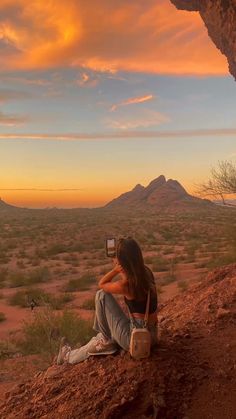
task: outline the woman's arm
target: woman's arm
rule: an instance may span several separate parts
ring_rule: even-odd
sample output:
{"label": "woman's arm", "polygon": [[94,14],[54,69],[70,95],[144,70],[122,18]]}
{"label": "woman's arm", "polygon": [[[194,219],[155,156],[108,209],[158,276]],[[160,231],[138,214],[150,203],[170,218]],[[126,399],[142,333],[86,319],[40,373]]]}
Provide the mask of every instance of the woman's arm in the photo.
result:
{"label": "woman's arm", "polygon": [[[107,292],[115,294],[125,294],[127,290],[127,281],[122,269],[120,265],[116,264],[115,267],[101,278],[98,284],[99,288],[102,289]],[[119,280],[115,282],[111,282],[114,277],[118,275],[118,274],[122,274],[122,279]]]}

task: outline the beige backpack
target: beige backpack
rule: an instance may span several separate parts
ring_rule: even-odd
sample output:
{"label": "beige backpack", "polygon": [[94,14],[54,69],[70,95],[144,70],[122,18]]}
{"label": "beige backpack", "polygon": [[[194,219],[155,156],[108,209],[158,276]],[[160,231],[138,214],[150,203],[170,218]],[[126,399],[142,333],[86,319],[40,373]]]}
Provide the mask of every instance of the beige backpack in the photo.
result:
{"label": "beige backpack", "polygon": [[[130,355],[135,359],[140,359],[149,357],[151,348],[151,335],[147,327],[149,313],[150,297],[150,289],[148,293],[145,315],[144,320],[144,327],[142,328],[134,328],[132,331],[131,335],[129,351],[130,351]],[[131,312],[130,314],[132,318],[133,317]]]}

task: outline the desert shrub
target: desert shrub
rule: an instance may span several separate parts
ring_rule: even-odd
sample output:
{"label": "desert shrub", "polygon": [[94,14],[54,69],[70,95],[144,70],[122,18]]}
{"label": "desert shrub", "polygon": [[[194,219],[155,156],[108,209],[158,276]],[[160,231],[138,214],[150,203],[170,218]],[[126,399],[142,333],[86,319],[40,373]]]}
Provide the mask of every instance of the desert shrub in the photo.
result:
{"label": "desert shrub", "polygon": [[206,265],[207,268],[212,269],[218,267],[224,266],[232,263],[236,263],[236,252],[229,252],[228,254],[222,255],[215,255]]}
{"label": "desert shrub", "polygon": [[51,256],[56,255],[62,253],[68,252],[68,250],[70,250],[66,244],[58,243],[56,244],[54,244],[50,246],[47,250],[47,254]]}
{"label": "desert shrub", "polygon": [[25,290],[18,291],[9,298],[9,303],[12,305],[16,305],[24,308],[29,307],[31,299],[34,299],[37,305],[40,306],[47,305],[51,306],[55,310],[59,310],[63,308],[65,304],[73,300],[73,295],[68,293],[62,294],[64,295],[55,296],[51,294],[47,293],[43,290],[38,288],[29,288]]}
{"label": "desert shrub", "polygon": [[97,281],[96,280],[93,274],[89,274],[89,273],[84,275],[79,278],[69,280],[64,289],[67,292],[71,292],[88,290],[92,284],[93,284]]}
{"label": "desert shrub", "polygon": [[198,243],[196,242],[190,242],[187,247],[186,250],[188,256],[194,257],[195,255],[195,253],[198,248]]}
{"label": "desert shrub", "polygon": [[18,291],[11,296],[9,298],[9,304],[19,306],[23,308],[25,307],[29,307],[29,304],[32,299],[36,300],[37,305],[42,305],[49,302],[50,298],[49,294],[45,293],[42,289],[36,288],[29,288],[29,289]]}
{"label": "desert shrub", "polygon": [[188,285],[190,285],[184,280],[179,280],[177,284],[179,289],[182,291],[182,292],[187,290],[188,289]]}
{"label": "desert shrub", "polygon": [[46,267],[40,267],[30,271],[27,275],[27,285],[31,285],[33,284],[47,282],[50,278],[50,272],[48,268]]}
{"label": "desert shrub", "polygon": [[16,353],[17,353],[17,348],[14,342],[15,341],[9,340],[3,340],[1,341],[0,342],[0,359],[4,359],[8,358]]}
{"label": "desert shrub", "polygon": [[4,313],[2,312],[0,312],[0,322],[2,322],[6,320],[6,317]]}
{"label": "desert shrub", "polygon": [[[154,234],[153,233],[149,233],[147,236],[146,241],[149,245],[151,244],[155,245],[157,242],[157,240]],[[142,238],[139,239],[139,240],[141,239],[142,242]]]}
{"label": "desert shrub", "polygon": [[82,252],[86,250],[84,245],[83,244],[78,242],[79,243],[75,243],[70,246],[70,250],[74,252]]}
{"label": "desert shrub", "polygon": [[95,297],[91,298],[90,298],[86,300],[85,300],[81,306],[81,308],[89,310],[95,310]]}
{"label": "desert shrub", "polygon": [[164,226],[160,232],[165,242],[172,242],[170,243],[175,244],[177,235],[178,235],[178,232],[174,230],[173,226]]}
{"label": "desert shrub", "polygon": [[74,292],[79,290],[80,284],[79,285],[80,280],[78,279],[72,279],[68,281],[64,288],[65,292]]}
{"label": "desert shrub", "polygon": [[63,307],[64,309],[65,304],[72,301],[74,298],[74,296],[73,295],[69,293],[65,293],[65,294],[57,296],[52,296],[50,295],[48,299],[48,304],[55,310],[61,310]]}
{"label": "desert shrub", "polygon": [[168,273],[164,276],[160,282],[160,285],[168,285],[173,282],[175,282],[177,280],[175,271],[176,269],[176,267],[173,260],[171,260],[169,265],[169,269]]}
{"label": "desert shrub", "polygon": [[156,256],[152,264],[152,269],[154,272],[158,272],[167,271],[169,267],[168,261],[164,258],[160,256],[157,257]]}
{"label": "desert shrub", "polygon": [[167,274],[160,280],[160,284],[161,286],[165,286],[170,284],[176,281],[176,279],[177,279],[175,275],[173,274],[167,273],[169,274]]}
{"label": "desert shrub", "polygon": [[17,271],[19,272],[11,272],[8,276],[9,286],[13,288],[19,287],[27,285],[27,274],[23,272]]}
{"label": "desert shrub", "polygon": [[68,341],[72,346],[76,344],[83,345],[94,335],[91,322],[80,318],[76,313],[66,310],[61,314],[54,312],[49,308],[45,308],[36,312],[34,318],[24,323],[22,330],[23,339],[17,343],[24,354],[35,354],[40,353],[50,359],[57,353],[61,336],[65,336]]}
{"label": "desert shrub", "polygon": [[50,272],[48,268],[46,267],[41,267],[27,272],[20,272],[22,271],[15,272],[11,272],[8,277],[9,285],[12,288],[30,285],[46,282],[50,279]]}

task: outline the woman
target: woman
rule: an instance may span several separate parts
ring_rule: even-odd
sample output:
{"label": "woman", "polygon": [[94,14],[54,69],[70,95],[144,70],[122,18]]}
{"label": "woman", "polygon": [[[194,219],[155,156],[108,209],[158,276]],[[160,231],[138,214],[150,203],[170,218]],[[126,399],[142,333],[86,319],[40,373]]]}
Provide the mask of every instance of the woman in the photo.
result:
{"label": "woman", "polygon": [[[129,346],[131,333],[133,327],[143,327],[148,293],[150,289],[150,299],[148,325],[152,339],[152,345],[157,344],[157,296],[154,278],[150,269],[144,265],[142,253],[138,243],[133,239],[130,238],[126,239],[120,239],[117,245],[115,267],[101,279],[98,284],[100,289],[96,294],[95,303],[95,311],[94,330],[98,332],[97,336],[92,339],[88,344],[78,349],[72,350],[63,340],[57,360],[58,365],[64,362],[73,363],[80,362],[92,355],[98,355],[111,354],[117,351],[120,347],[127,351],[129,350]],[[116,294],[123,295],[130,314],[129,319],[125,314],[112,294]],[[115,282],[111,282],[118,274],[121,277]]]}

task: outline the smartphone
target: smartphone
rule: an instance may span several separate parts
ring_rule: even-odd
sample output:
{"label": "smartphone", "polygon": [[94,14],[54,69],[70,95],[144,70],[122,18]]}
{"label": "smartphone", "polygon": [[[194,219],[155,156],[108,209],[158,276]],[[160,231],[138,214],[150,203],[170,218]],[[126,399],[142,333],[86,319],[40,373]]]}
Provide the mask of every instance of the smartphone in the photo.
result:
{"label": "smartphone", "polygon": [[116,239],[114,238],[107,238],[106,241],[106,252],[107,256],[112,258],[116,257]]}

